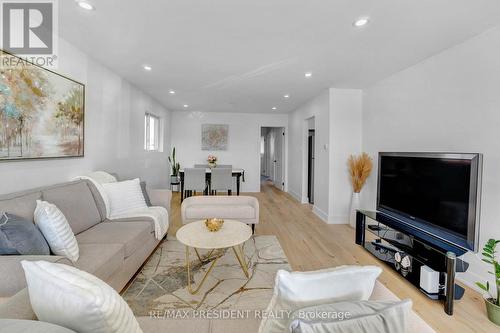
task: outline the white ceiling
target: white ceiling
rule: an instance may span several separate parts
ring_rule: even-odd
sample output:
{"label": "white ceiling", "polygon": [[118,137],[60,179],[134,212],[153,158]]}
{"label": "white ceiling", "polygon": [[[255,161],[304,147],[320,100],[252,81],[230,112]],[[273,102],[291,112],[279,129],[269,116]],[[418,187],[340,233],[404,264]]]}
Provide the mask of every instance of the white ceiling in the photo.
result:
{"label": "white ceiling", "polygon": [[[96,6],[96,11],[89,12],[82,10],[71,0],[60,1],[60,34],[67,40],[153,96],[170,110],[183,110],[183,104],[189,104],[189,110],[231,112],[290,112],[327,87],[352,88],[363,88],[500,23],[500,1],[496,0],[211,0],[88,0]],[[358,30],[352,26],[354,19],[366,15],[371,17],[371,24]],[[154,69],[150,72],[143,71],[142,64],[150,64]],[[306,70],[314,74],[309,80],[304,78]],[[176,95],[169,95],[168,89],[175,89]],[[284,100],[283,94],[290,94],[290,99]],[[278,111],[270,110],[275,105]]]}

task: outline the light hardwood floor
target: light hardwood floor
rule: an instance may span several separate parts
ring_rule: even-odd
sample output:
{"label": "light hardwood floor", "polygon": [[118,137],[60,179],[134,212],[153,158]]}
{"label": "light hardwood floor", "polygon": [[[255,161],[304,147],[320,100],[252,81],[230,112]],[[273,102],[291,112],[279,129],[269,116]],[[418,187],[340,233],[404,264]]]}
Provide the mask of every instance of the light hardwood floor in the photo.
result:
{"label": "light hardwood floor", "polygon": [[[380,265],[385,269],[379,280],[402,299],[409,298],[413,300],[413,309],[438,332],[496,332],[500,332],[500,327],[489,322],[485,314],[484,302],[481,295],[467,287],[464,298],[456,303],[453,317],[446,315],[441,302],[433,301],[429,299],[387,266],[354,243],[354,230],[346,225],[328,225],[313,214],[310,205],[301,204],[288,194],[280,191],[267,184],[263,184],[261,193],[255,193],[247,194],[259,198],[260,208],[260,223],[256,229],[256,233],[262,235],[276,235],[280,242],[286,254],[293,269],[302,271],[313,270],[347,264],[365,264]],[[172,210],[170,234],[175,234],[176,230],[182,225],[180,217],[180,196],[175,192],[172,201]]]}

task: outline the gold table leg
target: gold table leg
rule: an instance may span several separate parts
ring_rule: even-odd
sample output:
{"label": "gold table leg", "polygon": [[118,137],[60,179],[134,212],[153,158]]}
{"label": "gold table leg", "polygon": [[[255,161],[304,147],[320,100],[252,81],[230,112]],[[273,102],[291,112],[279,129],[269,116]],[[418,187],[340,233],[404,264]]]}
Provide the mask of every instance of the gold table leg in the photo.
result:
{"label": "gold table leg", "polygon": [[[217,262],[220,257],[216,257],[213,261],[204,275],[197,288],[193,289],[191,282],[191,275],[190,258],[189,260],[190,253],[189,248],[190,247],[186,246],[186,262],[188,285],[188,291],[193,295],[199,292],[212,270],[215,266]],[[249,277],[248,266],[246,262],[244,254],[241,246],[236,246],[232,248],[237,259],[241,267],[243,272],[248,279]],[[197,256],[201,263],[203,263],[203,261],[196,248],[195,247],[195,252]],[[215,249],[210,251],[208,256],[210,257],[215,250]]]}
{"label": "gold table leg", "polygon": [[247,262],[246,262],[242,247],[241,246],[237,246],[232,248],[237,259],[246,277],[249,278],[248,267]]}
{"label": "gold table leg", "polygon": [[[189,255],[189,248],[190,247],[186,246],[186,262],[187,272],[188,286],[188,290],[191,294],[195,294],[200,290],[211,271],[213,269],[219,258],[219,257],[215,258],[214,260],[200,282],[199,286],[195,289],[193,290],[191,283],[191,273]],[[198,252],[195,248],[196,255],[197,253],[199,260],[200,258],[200,262],[202,262]]]}
{"label": "gold table leg", "polygon": [[[197,249],[195,247],[194,250],[199,260],[199,261],[203,263],[203,260],[200,255]],[[215,251],[217,249],[213,249],[206,255],[208,259],[209,258],[210,258]]]}

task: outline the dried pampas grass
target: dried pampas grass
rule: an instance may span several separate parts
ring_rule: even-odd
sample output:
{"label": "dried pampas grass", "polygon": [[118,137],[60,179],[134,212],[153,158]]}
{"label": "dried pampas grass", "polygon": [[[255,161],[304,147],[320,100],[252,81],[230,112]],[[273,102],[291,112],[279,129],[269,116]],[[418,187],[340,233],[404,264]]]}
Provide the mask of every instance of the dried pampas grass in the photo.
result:
{"label": "dried pampas grass", "polygon": [[351,181],[352,186],[355,193],[359,193],[363,187],[372,170],[373,166],[372,160],[367,153],[363,153],[359,156],[351,155],[348,161],[349,170]]}

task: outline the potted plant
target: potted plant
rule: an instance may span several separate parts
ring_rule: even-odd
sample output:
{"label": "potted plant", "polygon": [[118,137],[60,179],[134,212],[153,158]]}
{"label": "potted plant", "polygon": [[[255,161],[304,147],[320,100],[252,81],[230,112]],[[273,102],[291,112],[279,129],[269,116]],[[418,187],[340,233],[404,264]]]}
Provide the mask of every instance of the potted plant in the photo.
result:
{"label": "potted plant", "polygon": [[215,168],[217,164],[217,157],[213,155],[209,155],[207,159],[208,165],[211,168]]}
{"label": "potted plant", "polygon": [[172,156],[169,156],[168,159],[169,163],[171,167],[171,183],[177,183],[178,181],[179,175],[180,165],[176,160],[176,148],[174,147],[172,151]]}
{"label": "potted plant", "polygon": [[372,160],[367,153],[363,153],[359,156],[351,155],[349,158],[348,163],[350,179],[353,190],[351,201],[350,210],[349,224],[353,227],[355,227],[356,221],[356,211],[360,206],[360,193],[364,185],[372,170],[373,166]]}
{"label": "potted plant", "polygon": [[488,272],[493,275],[495,283],[494,291],[490,292],[490,283],[486,281],[486,284],[480,282],[476,282],[476,285],[483,290],[487,292],[485,296],[485,302],[487,311],[488,319],[497,325],[500,325],[500,265],[497,259],[497,254],[496,247],[500,242],[500,240],[490,239],[485,245],[482,252],[483,258],[482,260],[487,263],[492,265],[492,270]]}

